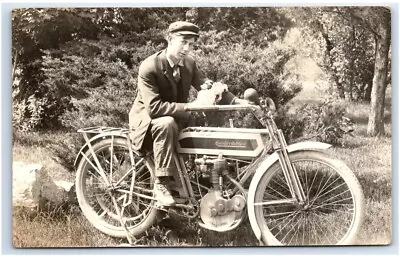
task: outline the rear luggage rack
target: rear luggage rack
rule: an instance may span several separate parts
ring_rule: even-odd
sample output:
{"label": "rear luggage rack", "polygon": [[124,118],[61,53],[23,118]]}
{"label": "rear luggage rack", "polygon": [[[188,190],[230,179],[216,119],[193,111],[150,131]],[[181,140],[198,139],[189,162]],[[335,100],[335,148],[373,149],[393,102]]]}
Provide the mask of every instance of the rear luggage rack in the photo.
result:
{"label": "rear luggage rack", "polygon": [[129,134],[130,132],[130,130],[125,128],[121,128],[102,126],[95,126],[93,127],[89,127],[80,129],[76,132],[82,133],[99,134],[103,133],[116,132],[122,134]]}

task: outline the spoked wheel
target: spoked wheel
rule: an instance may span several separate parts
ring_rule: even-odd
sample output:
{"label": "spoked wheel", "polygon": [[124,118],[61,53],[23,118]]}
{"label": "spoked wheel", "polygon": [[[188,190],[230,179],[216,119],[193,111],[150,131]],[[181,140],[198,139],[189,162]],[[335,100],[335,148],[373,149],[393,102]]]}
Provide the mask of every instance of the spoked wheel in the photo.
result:
{"label": "spoked wheel", "polygon": [[154,179],[153,171],[145,159],[129,153],[129,149],[125,138],[108,138],[100,141],[92,146],[97,158],[105,174],[101,174],[95,158],[89,150],[85,153],[86,158],[82,158],[79,164],[76,176],[76,191],[79,204],[85,216],[92,225],[104,233],[116,237],[126,237],[128,230],[131,235],[139,235],[148,229],[155,222],[157,210],[153,207],[154,203],[152,191]]}
{"label": "spoked wheel", "polygon": [[364,206],[364,198],[360,184],[353,173],[343,162],[329,158],[325,153],[311,151],[303,151],[290,154],[290,159],[297,173],[306,198],[304,204],[293,201],[288,184],[278,161],[266,171],[258,184],[255,195],[254,208],[256,219],[261,231],[263,241],[268,245],[307,246],[320,245],[347,245],[352,244],[362,221]]}

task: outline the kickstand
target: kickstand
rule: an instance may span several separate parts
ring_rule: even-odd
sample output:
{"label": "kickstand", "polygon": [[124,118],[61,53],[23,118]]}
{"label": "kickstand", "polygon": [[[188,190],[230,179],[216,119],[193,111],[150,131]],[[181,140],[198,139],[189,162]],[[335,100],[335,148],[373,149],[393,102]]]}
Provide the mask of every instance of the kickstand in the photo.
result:
{"label": "kickstand", "polygon": [[124,209],[124,207],[121,208],[121,210],[119,210],[118,205],[116,201],[115,197],[112,196],[112,200],[114,204],[115,209],[120,219],[121,226],[123,226],[126,232],[126,236],[129,243],[132,246],[136,244],[137,240],[129,231],[126,225],[126,221],[125,223],[122,216],[122,213]]}

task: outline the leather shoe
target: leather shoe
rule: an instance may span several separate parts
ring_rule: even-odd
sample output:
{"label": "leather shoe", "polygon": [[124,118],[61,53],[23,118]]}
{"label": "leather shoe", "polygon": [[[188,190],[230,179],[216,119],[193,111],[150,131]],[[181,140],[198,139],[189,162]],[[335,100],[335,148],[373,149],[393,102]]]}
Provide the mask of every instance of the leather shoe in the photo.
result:
{"label": "leather shoe", "polygon": [[157,198],[158,203],[163,206],[171,206],[175,204],[175,201],[172,196],[170,192],[164,184],[156,182],[154,186],[154,190],[153,190],[155,198],[156,200]]}

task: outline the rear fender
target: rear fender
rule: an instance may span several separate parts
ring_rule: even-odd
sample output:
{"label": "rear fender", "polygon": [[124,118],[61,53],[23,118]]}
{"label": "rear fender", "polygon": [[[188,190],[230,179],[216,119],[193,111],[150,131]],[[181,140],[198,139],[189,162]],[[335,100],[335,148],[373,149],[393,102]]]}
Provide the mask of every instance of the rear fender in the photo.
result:
{"label": "rear fender", "polygon": [[[255,194],[258,183],[263,175],[278,159],[278,155],[275,151],[274,153],[267,157],[260,165],[257,169],[251,181],[248,194],[247,208],[248,212],[249,220],[254,233],[258,240],[262,242],[261,237],[261,232],[260,228],[257,223],[254,210],[254,204]],[[287,149],[288,153],[292,153],[294,152],[306,150],[324,150],[330,148],[331,146],[330,144],[319,142],[300,142],[288,146]]]}
{"label": "rear fender", "polygon": [[[114,136],[116,138],[128,139],[128,135],[122,134],[119,132],[107,132],[105,133],[101,133],[96,135],[89,139],[89,142],[92,146],[99,141],[103,140],[104,139],[110,138]],[[83,156],[82,154],[84,154],[89,148],[89,147],[88,143],[85,143],[79,151],[78,154],[75,159],[74,164],[74,168],[77,168],[78,165]]]}

